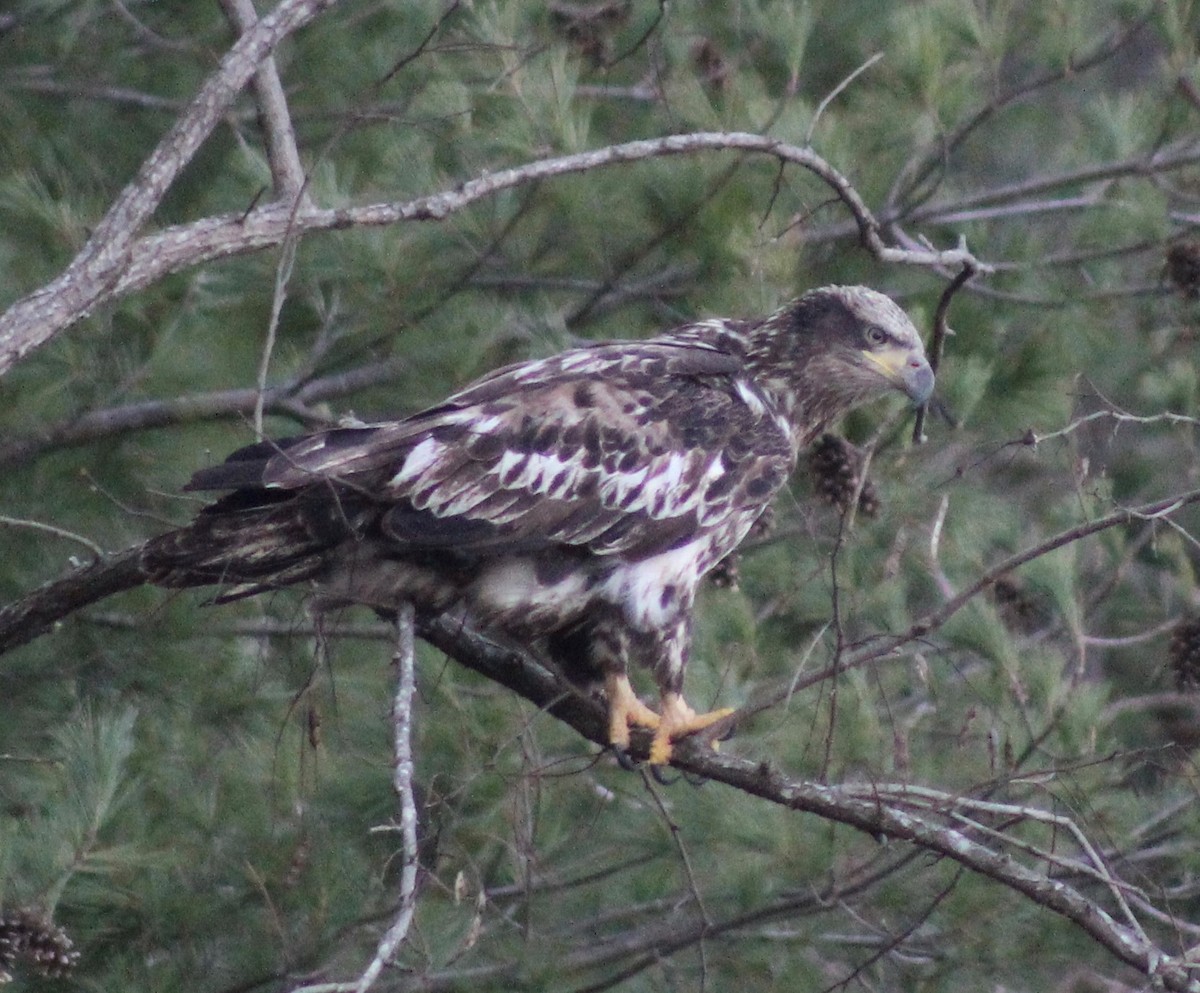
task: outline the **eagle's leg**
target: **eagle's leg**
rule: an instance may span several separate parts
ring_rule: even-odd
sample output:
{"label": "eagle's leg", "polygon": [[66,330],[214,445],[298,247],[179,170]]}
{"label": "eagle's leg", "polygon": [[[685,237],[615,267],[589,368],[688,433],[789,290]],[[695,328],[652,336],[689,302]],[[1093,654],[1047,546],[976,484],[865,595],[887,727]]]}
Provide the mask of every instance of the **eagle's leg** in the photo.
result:
{"label": "eagle's leg", "polygon": [[664,765],[670,762],[673,742],[702,730],[733,712],[728,708],[698,715],[687,703],[682,696],[682,685],[690,653],[692,633],[691,609],[695,590],[676,590],[674,602],[678,610],[673,624],[664,624],[659,630],[631,639],[631,648],[640,661],[652,663],[660,692],[660,719],[655,727],[649,755],[650,765]]}
{"label": "eagle's leg", "polygon": [[630,745],[630,730],[634,725],[656,730],[660,724],[660,716],[636,695],[625,672],[609,672],[605,678],[605,686],[609,709],[609,744],[626,752]]}
{"label": "eagle's leg", "polygon": [[724,708],[697,715],[678,692],[666,691],[662,696],[660,720],[656,727],[649,754],[649,762],[653,765],[668,764],[671,758],[673,741],[698,732],[725,718],[734,712],[732,708]]}

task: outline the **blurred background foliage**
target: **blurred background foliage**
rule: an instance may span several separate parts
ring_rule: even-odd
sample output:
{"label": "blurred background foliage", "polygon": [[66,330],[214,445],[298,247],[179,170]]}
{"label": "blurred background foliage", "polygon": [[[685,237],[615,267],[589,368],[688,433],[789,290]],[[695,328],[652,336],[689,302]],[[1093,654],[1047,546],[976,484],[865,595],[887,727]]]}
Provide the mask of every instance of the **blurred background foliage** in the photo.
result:
{"label": "blurred background foliage", "polygon": [[[803,470],[777,506],[775,530],[744,549],[737,586],[704,591],[688,694],[698,703],[741,704],[760,687],[794,681],[796,692],[743,727],[727,749],[830,781],[905,781],[1034,804],[1075,818],[1123,874],[1181,922],[1199,922],[1196,768],[1200,630],[1187,624],[1196,605],[1197,514],[1129,524],[1039,558],[980,597],[917,650],[836,677],[814,680],[834,659],[833,592],[845,641],[903,629],[1008,555],[1114,508],[1195,488],[1200,182],[1200,12],[1187,0],[908,0],[737,0],[721,3],[346,0],[276,53],[313,201],[322,206],[404,200],[541,157],[688,130],[752,130],[813,147],[850,177],[896,242],[967,243],[997,269],[957,296],[927,445],[909,445],[911,417],[884,406],[854,415],[844,433],[875,451],[869,468],[880,506],[847,529]],[[394,836],[372,830],[391,819],[388,645],[366,616],[351,615],[321,655],[300,595],[283,594],[212,610],[196,595],[140,590],[101,605],[0,661],[0,914],[32,908],[65,929],[82,955],[64,979],[17,964],[13,989],[255,991],[357,974],[389,919],[398,887]],[[424,864],[416,926],[386,989],[686,990],[862,987],[907,990],[1140,988],[1079,931],[984,878],[729,791],[631,774],[510,694],[423,649],[416,721]],[[291,273],[267,381],[295,386],[380,369],[374,384],[269,415],[267,432],[282,436],[348,414],[367,419],[415,411],[493,366],[594,339],[638,337],[696,316],[763,314],[809,286],[862,281],[894,294],[926,329],[948,274],[879,264],[861,249],[847,213],[813,176],[734,152],[646,161],[512,189],[444,220],[307,237]],[[70,567],[186,520],[198,504],[178,494],[191,472],[253,438],[250,409],[221,395],[255,387],[281,254],[267,251],[186,270],[104,309],[45,346],[0,382],[0,597],[6,602]],[[57,275],[234,39],[219,4],[205,0],[14,0],[0,9],[0,309]],[[248,208],[270,194],[271,179],[253,95],[245,93],[172,190],[155,218],[163,226]],[[122,416],[143,402],[189,399],[152,428],[130,428]],[[1183,949],[1198,937],[1169,921],[1147,921]],[[74,441],[68,430],[100,412],[99,428]]]}

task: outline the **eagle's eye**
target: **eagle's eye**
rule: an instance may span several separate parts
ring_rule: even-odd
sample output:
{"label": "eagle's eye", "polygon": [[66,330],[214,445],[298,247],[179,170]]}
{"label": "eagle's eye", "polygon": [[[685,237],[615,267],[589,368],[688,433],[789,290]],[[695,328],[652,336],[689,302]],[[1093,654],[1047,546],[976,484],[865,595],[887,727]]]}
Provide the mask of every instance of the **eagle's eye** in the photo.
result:
{"label": "eagle's eye", "polygon": [[873,346],[880,346],[886,344],[890,339],[890,335],[884,330],[877,326],[869,326],[865,332],[865,336],[868,343]]}

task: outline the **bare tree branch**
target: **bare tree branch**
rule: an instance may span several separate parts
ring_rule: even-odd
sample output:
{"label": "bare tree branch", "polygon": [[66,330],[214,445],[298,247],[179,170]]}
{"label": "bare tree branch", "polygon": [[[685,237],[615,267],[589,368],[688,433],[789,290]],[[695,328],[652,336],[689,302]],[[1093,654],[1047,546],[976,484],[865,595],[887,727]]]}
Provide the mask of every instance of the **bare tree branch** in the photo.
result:
{"label": "bare tree branch", "polygon": [[[171,228],[137,240],[115,234],[107,218],[103,226],[106,237],[120,243],[120,253],[103,244],[93,247],[101,229],[62,275],[42,289],[16,303],[0,319],[0,375],[35,348],[99,306],[156,282],[166,275],[213,260],[280,245],[288,236],[363,226],[382,226],[414,221],[440,221],[454,213],[505,190],[559,176],[670,155],[691,155],[716,151],[739,151],[766,155],[809,170],[830,186],[852,215],[863,246],[881,262],[956,268],[968,263],[984,273],[991,269],[960,244],[952,249],[899,248],[886,243],[880,233],[880,225],[848,178],[810,149],[792,145],[767,136],[740,132],[700,132],[629,142],[483,174],[452,189],[406,201],[325,210],[307,205],[271,204],[242,213],[210,218]],[[242,39],[257,37],[271,20],[266,18]],[[118,216],[128,216],[134,207],[123,207]],[[308,0],[327,5],[335,0]],[[118,215],[119,200],[109,217]],[[128,189],[137,193],[139,180]]]}
{"label": "bare tree branch", "polygon": [[[49,425],[34,435],[14,438],[0,445],[0,468],[13,468],[27,463],[48,451],[80,445],[101,439],[139,431],[204,420],[227,418],[249,418],[254,412],[259,396],[258,388],[250,387],[183,396],[170,400],[152,400],[96,410]],[[311,409],[311,405],[391,381],[410,364],[405,358],[394,358],[300,383],[285,384],[268,389],[262,399],[265,412],[290,417],[308,427],[325,426],[330,420]]]}
{"label": "bare tree branch", "polygon": [[[1081,833],[1075,834],[1099,877],[1131,923],[1126,925],[1074,887],[1022,863],[1002,850],[1005,839],[971,813],[988,811],[1062,822],[1033,808],[999,805],[903,785],[821,784],[788,778],[766,762],[754,762],[712,752],[706,740],[691,739],[678,744],[673,763],[679,768],[786,807],[852,826],[874,836],[905,840],[999,882],[1070,921],[1119,959],[1169,990],[1192,990],[1192,966],[1155,945],[1133,920],[1120,883],[1104,865]],[[420,636],[466,666],[515,691],[599,745],[606,743],[607,721],[600,703],[571,689],[559,677],[529,657],[498,646],[477,635],[456,618],[417,618]],[[22,642],[61,617],[100,596],[140,584],[136,548],[109,562],[93,566],[0,611],[0,651]],[[937,628],[996,578],[1051,550],[1127,521],[1161,518],[1200,499],[1200,490],[1133,508],[1126,508],[1069,530],[995,566],[960,595],[913,625],[906,634],[847,653],[848,664],[863,664]],[[1034,852],[1036,865],[1046,861],[1048,851]],[[717,724],[704,739],[725,730]]]}
{"label": "bare tree branch", "polygon": [[[909,788],[903,785],[865,789],[861,784],[829,785],[788,778],[766,762],[754,762],[715,752],[697,737],[677,744],[672,764],[683,770],[786,807],[852,826],[875,837],[908,841],[1000,883],[1072,922],[1117,958],[1168,990],[1193,991],[1195,966],[1162,950],[1137,931],[1119,921],[1074,887],[1021,864],[1011,856],[975,840],[971,833],[943,823],[949,811],[935,804],[925,809],[905,809],[905,804],[889,799],[889,791],[902,798]],[[533,661],[484,641],[457,622],[441,619],[421,625],[421,635],[463,664],[511,688],[599,744],[604,741],[605,717],[597,702],[574,694],[565,697],[562,684]],[[952,807],[957,798],[945,793],[944,802]]]}
{"label": "bare tree branch", "polygon": [[279,6],[240,37],[199,91],[186,112],[179,117],[105,215],[82,250],[58,278],[12,305],[0,318],[0,375],[63,329],[83,317],[112,294],[113,287],[130,266],[134,240],[173,183],[263,61],[282,40],[332,6],[338,0],[281,0]]}
{"label": "bare tree branch", "polygon": [[[267,55],[254,76],[253,86],[262,124],[265,134],[268,158],[274,180],[276,200],[293,202],[301,196],[306,184],[306,176],[299,154],[284,91],[273,56]],[[252,0],[221,0],[221,4],[227,16],[241,35],[249,32],[259,20]]]}
{"label": "bare tree branch", "polygon": [[9,648],[26,643],[78,609],[117,593],[143,585],[145,581],[140,564],[141,546],[136,546],[109,558],[101,559],[86,567],[77,570],[64,579],[49,583],[25,597],[0,609],[0,655]]}

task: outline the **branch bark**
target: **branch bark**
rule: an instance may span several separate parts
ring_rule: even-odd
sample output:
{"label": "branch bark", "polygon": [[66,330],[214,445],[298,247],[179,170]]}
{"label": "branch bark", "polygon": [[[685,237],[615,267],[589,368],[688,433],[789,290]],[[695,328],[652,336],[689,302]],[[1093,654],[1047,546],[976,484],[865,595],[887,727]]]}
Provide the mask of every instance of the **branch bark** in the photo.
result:
{"label": "branch bark", "polygon": [[400,834],[402,860],[399,910],[393,923],[379,943],[375,955],[354,986],[355,993],[367,993],[386,966],[390,964],[407,935],[416,909],[417,876],[418,868],[417,813],[414,792],[414,760],[412,746],[412,712],[415,693],[415,615],[411,604],[400,604],[395,622],[396,644],[393,661],[397,679],[392,711],[394,756],[393,783],[400,810],[399,825],[391,828]]}
{"label": "branch bark", "polygon": [[[0,319],[0,376],[33,350],[100,306],[142,289],[167,275],[211,261],[277,246],[286,239],[314,232],[422,221],[439,221],[499,192],[551,178],[666,156],[731,151],[759,154],[809,170],[828,185],[851,213],[862,245],[881,262],[953,269],[968,265],[985,273],[991,269],[961,244],[951,249],[900,248],[884,241],[879,223],[848,178],[810,148],[791,145],[768,136],[742,132],[696,132],[623,143],[585,152],[534,161],[520,166],[482,174],[453,188],[403,202],[325,209],[305,204],[275,203],[241,213],[207,218],[137,239],[114,233],[107,217],[103,224],[106,241],[96,246],[101,228],[61,277],[15,304]],[[132,190],[138,203],[146,199],[136,179],[122,199]],[[260,35],[269,19],[264,19],[241,41]],[[335,0],[308,0],[314,6],[326,7]],[[135,217],[137,227],[149,215]],[[109,217],[118,213],[119,200]]]}
{"label": "branch bark", "polygon": [[82,567],[64,578],[46,584],[20,600],[0,608],[0,654],[32,640],[72,613],[109,596],[143,585],[146,581],[140,567],[140,545]]}
{"label": "branch bark", "polygon": [[[755,762],[712,751],[705,740],[689,739],[676,745],[673,762],[676,768],[785,807],[851,826],[880,840],[888,838],[909,842],[990,878],[1071,921],[1113,955],[1169,990],[1194,992],[1198,966],[1168,954],[1132,928],[1123,924],[1072,886],[1024,866],[1005,853],[989,848],[966,833],[941,823],[936,815],[903,809],[884,792],[903,794],[904,785],[893,786],[872,799],[861,797],[861,784],[844,787],[799,780],[783,774],[765,762]],[[460,663],[514,690],[591,740],[604,744],[605,715],[599,703],[574,694],[566,695],[560,682],[530,659],[489,643],[459,624],[441,619],[421,625],[421,635]]]}
{"label": "branch bark", "polygon": [[[267,153],[274,181],[275,199],[292,203],[301,196],[306,184],[306,177],[299,153],[284,91],[273,56],[267,54],[254,76],[254,89],[260,117],[265,136]],[[259,18],[251,0],[221,0],[222,8],[239,33],[244,35],[252,30]]]}
{"label": "branch bark", "polygon": [[235,43],[189,105],[115,201],[81,251],[59,277],[12,305],[0,318],[0,377],[31,352],[111,298],[115,287],[130,267],[137,233],[146,224],[184,167],[194,156],[222,116],[265,59],[281,41],[335,4],[338,0],[282,0],[276,9],[259,21]]}
{"label": "branch bark", "polygon": [[256,387],[239,388],[184,396],[168,400],[150,400],[95,410],[46,426],[36,434],[13,438],[0,445],[0,469],[9,469],[24,465],[49,451],[72,447],[129,433],[212,419],[250,417],[260,401],[267,413],[290,417],[310,428],[328,425],[330,418],[318,416],[311,405],[392,381],[409,365],[407,359],[393,358],[300,383],[285,384],[270,388],[262,395]]}

